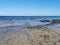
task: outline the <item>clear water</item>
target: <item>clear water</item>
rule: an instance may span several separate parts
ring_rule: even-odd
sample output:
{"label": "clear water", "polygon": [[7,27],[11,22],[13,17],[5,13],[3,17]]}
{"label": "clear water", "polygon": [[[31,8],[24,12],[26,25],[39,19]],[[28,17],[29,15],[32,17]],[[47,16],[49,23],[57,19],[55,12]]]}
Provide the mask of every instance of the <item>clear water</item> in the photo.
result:
{"label": "clear water", "polygon": [[[9,29],[13,30],[17,30],[22,28],[30,26],[31,27],[32,26],[43,25],[50,24],[52,22],[47,23],[49,22],[44,23],[37,20],[44,19],[60,19],[60,16],[0,16],[0,33],[3,32],[7,29],[9,30]],[[60,24],[56,24],[55,26],[54,24],[54,28],[59,29],[60,31]]]}
{"label": "clear water", "polygon": [[[37,25],[42,26],[43,26],[47,24],[50,24],[52,22],[41,22],[38,20],[43,19],[60,19],[60,16],[0,16],[0,40],[7,39],[11,37],[13,37],[13,35],[17,36],[17,32],[16,34],[17,30],[19,32],[18,35],[22,34],[23,31],[23,35],[26,31],[28,29],[25,27],[39,26]],[[57,24],[53,26],[55,29],[60,30],[60,24]],[[20,30],[24,28],[24,31],[23,29],[21,33]]]}

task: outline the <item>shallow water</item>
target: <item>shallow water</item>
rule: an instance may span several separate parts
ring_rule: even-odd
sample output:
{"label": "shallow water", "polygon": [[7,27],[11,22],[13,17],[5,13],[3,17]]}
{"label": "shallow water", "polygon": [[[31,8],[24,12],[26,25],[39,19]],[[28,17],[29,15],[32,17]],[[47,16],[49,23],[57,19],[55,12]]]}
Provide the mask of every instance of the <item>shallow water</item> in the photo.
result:
{"label": "shallow water", "polygon": [[[50,22],[42,22],[35,20],[17,20],[13,21],[0,21],[0,31],[1,33],[1,29],[3,33],[5,29],[8,29],[15,30],[27,27],[38,26],[45,26],[46,25],[52,23]],[[54,26],[52,25],[54,28],[59,29],[60,29],[60,24],[55,24]],[[50,25],[48,25],[48,26],[49,26]]]}
{"label": "shallow water", "polygon": [[[15,40],[16,42],[14,42],[18,44],[16,40],[17,38],[16,39],[12,39],[13,38],[21,36],[21,35],[24,35],[30,32],[27,31],[28,30],[27,27],[34,27],[34,26],[46,26],[47,27],[47,26],[52,26],[52,28],[54,28],[55,30],[60,30],[60,24],[55,24],[53,25],[51,24],[52,22],[41,22],[39,21],[40,19],[36,19],[36,20],[34,19],[34,20],[4,20],[4,21],[0,21],[0,41],[2,41],[2,44],[4,44],[5,45],[4,42],[6,40],[6,41],[9,41],[8,39],[12,39],[12,40],[10,40],[10,42],[14,43],[12,41]],[[36,35],[36,38],[40,32],[39,31],[41,30],[38,30],[39,33],[38,34],[36,32],[34,33],[32,33]],[[38,38],[38,41],[40,37]],[[18,41],[20,38],[18,38]],[[21,40],[24,40],[25,38]],[[31,37],[28,35],[29,37]],[[48,25],[46,26],[46,25]],[[26,32],[28,32],[26,33]],[[35,38],[35,39],[37,39]],[[10,44],[11,45],[11,43]],[[22,18],[22,17],[21,17]],[[25,18],[24,19],[25,19]],[[28,18],[27,18],[28,19]],[[50,24],[51,24],[51,25]],[[45,30],[45,29],[44,29]],[[34,35],[33,35],[34,36]],[[39,35],[40,36],[40,35]],[[20,45],[20,44],[19,45]]]}
{"label": "shallow water", "polygon": [[53,26],[54,29],[59,30],[60,30],[60,24],[57,24]]}
{"label": "shallow water", "polygon": [[[50,26],[51,22],[41,22],[36,20],[15,20],[15,21],[2,21],[0,22],[0,41],[2,41],[2,44],[4,44],[4,42],[5,40],[8,41],[10,38],[12,42],[13,38],[15,38],[15,37],[19,37],[19,36],[24,35],[28,33],[27,29],[28,30],[27,27],[34,27],[34,26],[46,26],[47,27],[47,26]],[[54,29],[56,29],[56,30],[60,30],[60,24],[54,24],[54,25],[51,25]],[[17,43],[17,41],[15,43]],[[38,35],[35,35],[38,36]],[[12,44],[12,43],[9,43]],[[48,25],[46,26],[46,25]],[[29,35],[28,35],[30,37]],[[14,39],[14,40],[16,40]],[[35,33],[34,33],[35,34]],[[19,40],[19,39],[18,39]]]}

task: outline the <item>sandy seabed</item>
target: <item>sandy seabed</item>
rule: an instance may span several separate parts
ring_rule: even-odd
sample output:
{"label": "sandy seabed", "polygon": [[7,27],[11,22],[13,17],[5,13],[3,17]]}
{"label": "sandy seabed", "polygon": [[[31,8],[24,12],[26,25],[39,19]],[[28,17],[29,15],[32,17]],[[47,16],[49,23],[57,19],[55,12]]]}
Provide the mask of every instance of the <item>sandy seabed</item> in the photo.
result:
{"label": "sandy seabed", "polygon": [[[60,45],[60,31],[58,31],[50,27],[47,27],[43,28],[35,28],[21,29],[14,32],[9,32],[2,34],[0,34],[0,45]],[[5,35],[5,36],[4,37],[4,35]]]}

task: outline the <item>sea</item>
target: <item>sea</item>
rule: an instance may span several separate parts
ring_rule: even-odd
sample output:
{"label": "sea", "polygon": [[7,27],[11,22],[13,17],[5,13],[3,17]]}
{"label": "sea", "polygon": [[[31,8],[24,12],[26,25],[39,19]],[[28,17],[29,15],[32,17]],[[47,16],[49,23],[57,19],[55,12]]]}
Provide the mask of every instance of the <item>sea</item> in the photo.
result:
{"label": "sea", "polygon": [[60,16],[0,16],[0,20],[14,20],[12,19],[21,20],[29,20],[40,19],[54,19],[52,18],[59,19],[60,17]]}
{"label": "sea", "polygon": [[[28,27],[41,26],[39,27],[43,26],[42,27],[47,25],[48,24],[52,23],[50,22],[40,22],[40,20],[50,19],[48,20],[56,19],[60,19],[60,16],[0,16],[0,40],[7,38],[6,39],[11,36],[8,36],[12,34],[11,33],[15,34],[16,32],[22,30],[23,28],[25,33],[26,32],[25,29],[26,31]],[[60,30],[60,24],[56,24],[54,25],[49,25],[47,26],[51,26],[57,30]],[[19,36],[21,34],[20,32]]]}
{"label": "sea", "polygon": [[[4,29],[8,28],[19,27],[19,28],[23,27],[27,27],[32,26],[30,27],[35,26],[39,26],[37,25],[43,26],[47,24],[50,24],[52,22],[41,22],[38,20],[50,19],[48,20],[56,19],[60,19],[60,16],[0,16],[0,29]],[[60,28],[60,24],[57,24],[57,27],[59,27],[58,30]]]}

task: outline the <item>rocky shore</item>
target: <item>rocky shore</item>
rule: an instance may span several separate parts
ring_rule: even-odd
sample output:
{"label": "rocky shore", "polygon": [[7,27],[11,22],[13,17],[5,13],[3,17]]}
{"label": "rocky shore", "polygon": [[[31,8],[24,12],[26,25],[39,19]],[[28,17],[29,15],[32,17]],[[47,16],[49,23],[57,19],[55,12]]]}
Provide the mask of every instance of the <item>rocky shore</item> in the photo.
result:
{"label": "rocky shore", "polygon": [[40,20],[40,22],[49,22],[56,23],[60,23],[60,19],[50,19],[52,20],[48,19],[43,19],[45,20]]}

